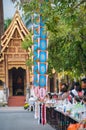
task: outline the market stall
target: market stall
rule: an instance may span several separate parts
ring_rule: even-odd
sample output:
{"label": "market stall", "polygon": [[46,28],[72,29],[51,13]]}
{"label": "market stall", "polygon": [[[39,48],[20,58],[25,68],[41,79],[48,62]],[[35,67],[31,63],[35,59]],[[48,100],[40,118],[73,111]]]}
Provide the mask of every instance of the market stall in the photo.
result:
{"label": "market stall", "polygon": [[57,110],[53,107],[49,107],[51,108],[47,107],[46,110],[46,116],[47,114],[46,119],[48,124],[49,124],[57,130],[67,130],[67,128],[69,125],[70,124],[78,123],[78,120],[75,119],[68,115],[67,115],[63,112],[59,110]]}
{"label": "market stall", "polygon": [[76,124],[80,122],[85,119],[86,121],[86,109],[85,105],[80,103],[74,104],[67,103],[67,105],[65,102],[61,101],[59,102],[56,104],[56,103],[52,106],[46,108],[46,119],[48,124],[49,124],[57,130],[67,130],[68,126],[71,124]]}

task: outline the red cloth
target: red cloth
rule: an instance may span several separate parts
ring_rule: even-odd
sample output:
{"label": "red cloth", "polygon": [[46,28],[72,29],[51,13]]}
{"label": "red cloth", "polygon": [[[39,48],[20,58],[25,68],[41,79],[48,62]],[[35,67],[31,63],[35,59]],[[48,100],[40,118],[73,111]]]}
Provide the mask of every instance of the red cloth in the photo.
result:
{"label": "red cloth", "polygon": [[42,106],[42,124],[45,125],[46,123],[46,107],[44,103]]}

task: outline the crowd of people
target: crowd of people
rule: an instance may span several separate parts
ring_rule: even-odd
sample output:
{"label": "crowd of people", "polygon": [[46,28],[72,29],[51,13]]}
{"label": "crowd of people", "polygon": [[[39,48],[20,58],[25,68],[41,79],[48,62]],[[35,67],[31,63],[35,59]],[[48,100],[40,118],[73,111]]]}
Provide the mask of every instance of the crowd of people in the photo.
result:
{"label": "crowd of people", "polygon": [[74,82],[72,86],[73,87],[69,87],[66,83],[62,83],[61,86],[61,88],[60,93],[52,93],[48,92],[45,97],[44,100],[41,101],[39,98],[33,98],[35,97],[31,95],[30,99],[29,97],[29,102],[28,103],[32,105],[30,106],[34,106],[35,102],[39,101],[45,103],[47,107],[47,105],[52,105],[54,103],[58,102],[58,100],[63,100],[67,99],[71,104],[75,102],[81,102],[82,104],[85,103],[86,105],[86,78],[84,78],[81,80],[81,84],[78,82]]}
{"label": "crowd of people", "polygon": [[61,86],[61,88],[59,93],[55,93],[47,92],[45,98],[41,100],[39,97],[35,97],[31,95],[31,96],[28,101],[29,105],[30,105],[29,108],[30,111],[34,111],[35,112],[34,115],[35,119],[38,119],[38,123],[39,122],[43,120],[43,124],[47,123],[46,122],[46,108],[53,108],[51,107],[55,108],[55,110],[59,111],[59,110],[63,112],[61,113],[67,114],[71,116],[71,114],[73,118],[74,116],[74,119],[78,119],[78,121],[85,119],[86,119],[86,78],[84,78],[81,80],[81,84],[80,82],[74,82],[72,86],[70,88],[66,83],[62,83]]}
{"label": "crowd of people", "polygon": [[75,101],[76,102],[86,103],[86,78],[84,78],[81,80],[81,84],[78,82],[74,82],[72,86],[73,87],[69,87],[66,83],[62,83],[61,85],[61,89],[60,93],[56,94],[54,94],[48,93],[45,97],[44,101],[46,104],[55,102],[59,100],[63,100],[67,99],[71,104]]}

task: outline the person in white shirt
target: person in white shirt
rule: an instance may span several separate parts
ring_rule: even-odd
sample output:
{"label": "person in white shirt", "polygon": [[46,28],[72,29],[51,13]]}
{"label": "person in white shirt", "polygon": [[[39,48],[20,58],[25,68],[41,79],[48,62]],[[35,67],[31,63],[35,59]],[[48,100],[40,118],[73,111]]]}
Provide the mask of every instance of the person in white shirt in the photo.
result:
{"label": "person in white shirt", "polygon": [[83,96],[83,90],[82,90],[80,85],[79,82],[75,82],[73,86],[73,88],[74,89],[70,90],[70,93],[72,97],[76,96],[80,97]]}
{"label": "person in white shirt", "polygon": [[33,111],[35,106],[35,102],[36,100],[34,96],[32,94],[31,97],[30,97],[28,102],[30,106],[30,110]]}

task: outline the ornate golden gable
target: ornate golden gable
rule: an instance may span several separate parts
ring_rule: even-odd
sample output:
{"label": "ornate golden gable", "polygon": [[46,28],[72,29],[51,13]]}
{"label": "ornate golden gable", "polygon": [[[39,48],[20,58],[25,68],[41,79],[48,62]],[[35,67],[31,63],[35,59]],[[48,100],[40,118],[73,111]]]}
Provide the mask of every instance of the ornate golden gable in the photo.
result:
{"label": "ornate golden gable", "polygon": [[19,13],[18,10],[17,10],[15,14],[11,23],[8,28],[5,32],[3,36],[1,38],[1,51],[2,57],[0,59],[1,62],[4,58],[4,53],[5,49],[9,47],[9,42],[14,38],[18,38],[19,40],[19,38],[23,41],[26,35],[30,34],[29,33],[28,29],[26,28],[22,21]]}
{"label": "ornate golden gable", "polygon": [[[1,38],[1,54],[2,54],[0,58],[0,80],[4,82],[8,88],[12,89],[13,81],[12,76],[13,72],[12,72],[13,70],[17,71],[17,74],[20,74],[19,70],[22,70],[24,75],[23,80],[25,88],[24,86],[24,90],[28,83],[29,85],[30,79],[29,81],[30,77],[29,78],[30,73],[28,67],[26,65],[26,60],[29,59],[29,50],[27,51],[23,49],[22,50],[21,44],[24,39],[29,33],[28,29],[26,28],[21,19],[20,15],[18,11],[16,11],[12,21],[8,28],[4,33],[4,34]],[[13,91],[11,90],[10,90],[11,92]]]}

